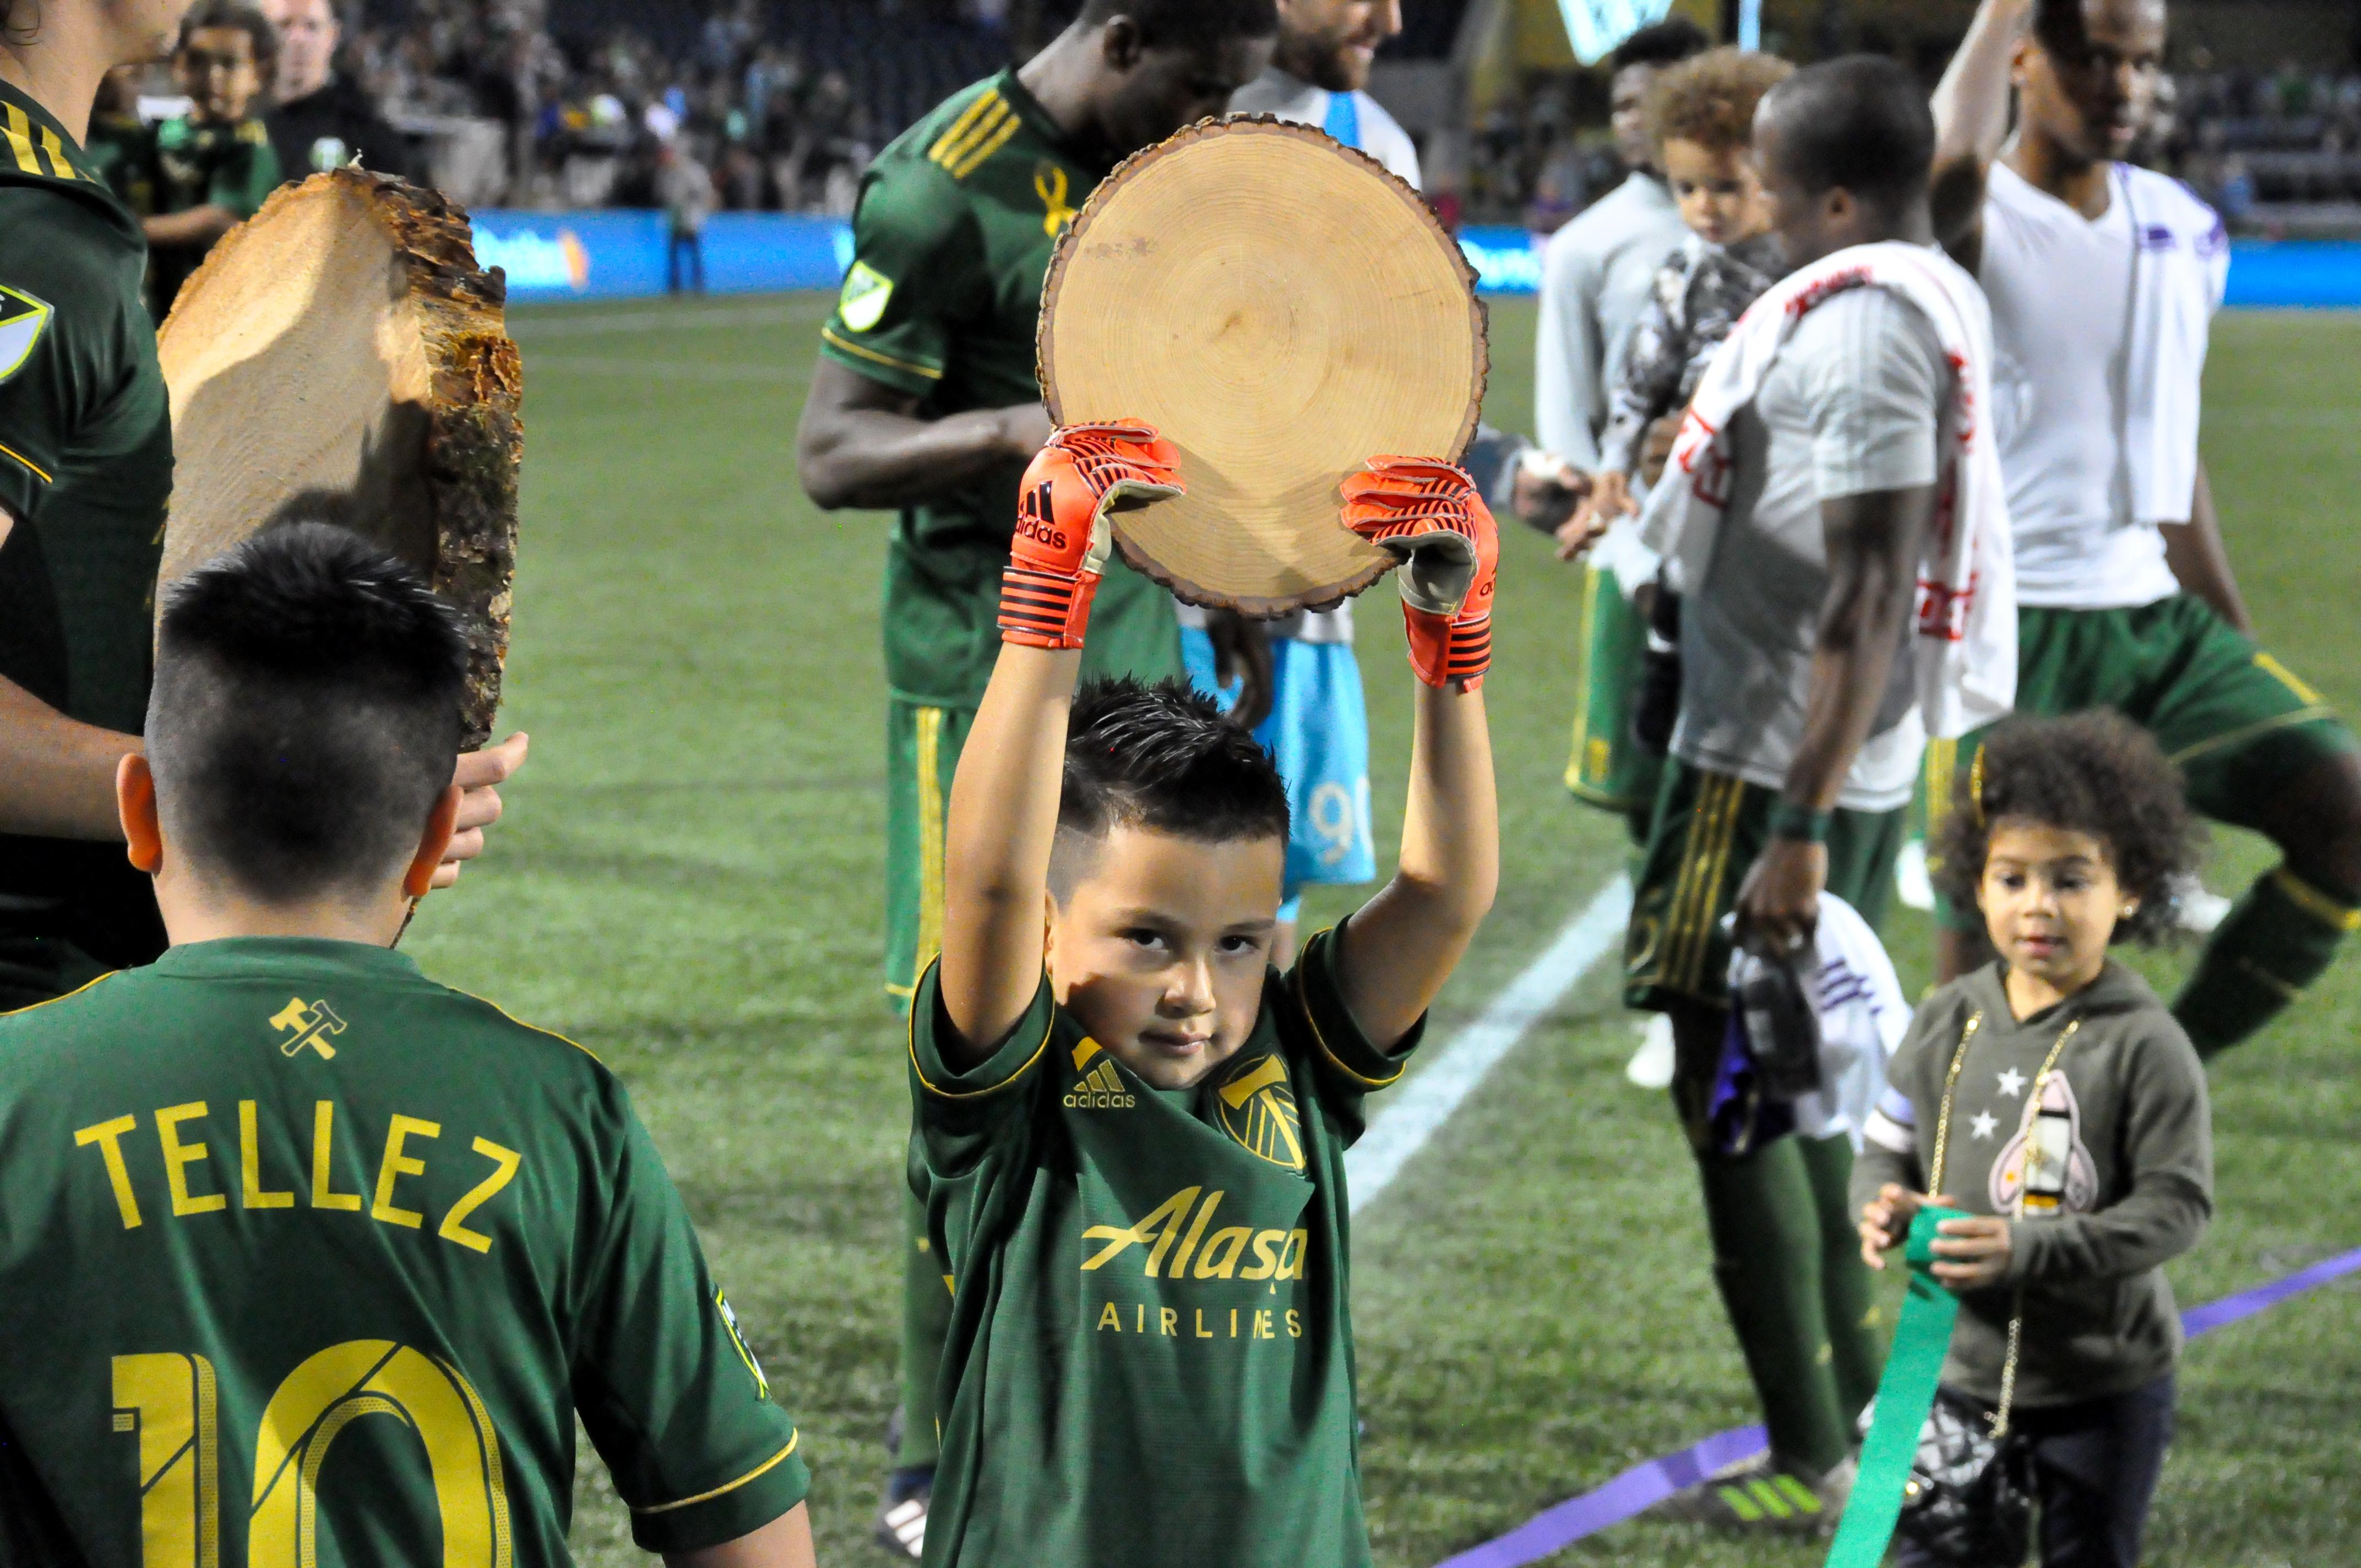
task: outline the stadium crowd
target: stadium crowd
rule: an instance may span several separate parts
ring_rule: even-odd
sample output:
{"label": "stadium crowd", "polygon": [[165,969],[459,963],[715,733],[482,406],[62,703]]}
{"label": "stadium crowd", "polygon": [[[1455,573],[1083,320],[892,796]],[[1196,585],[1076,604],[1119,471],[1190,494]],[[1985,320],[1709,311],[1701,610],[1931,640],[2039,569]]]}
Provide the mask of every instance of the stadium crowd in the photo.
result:
{"label": "stadium crowd", "polygon": [[[875,1540],[933,1568],[1227,1563],[1365,1568],[1345,1157],[1493,903],[1502,857],[1486,703],[1501,521],[1555,538],[1586,670],[1566,784],[1631,833],[1623,1002],[1653,1015],[1721,1299],[1768,1429],[1768,1451],[1670,1497],[1664,1514],[1734,1532],[1852,1530],[1918,1568],[2133,1568],[2175,1423],[2180,1319],[2165,1273],[2213,1214],[2208,1065],[2300,1003],[2361,924],[2361,742],[2257,638],[2224,545],[2198,445],[2207,337],[2229,267],[2224,223],[2182,184],[2126,159],[2158,127],[2165,0],[1986,0],[1935,90],[1881,55],[1789,64],[1663,21],[1628,36],[1609,64],[1613,163],[1567,165],[1544,263],[1533,433],[1480,428],[1466,453],[1367,456],[1332,517],[1393,561],[1412,718],[1396,870],[1330,931],[1297,932],[1303,887],[1370,883],[1369,736],[1351,605],[1257,620],[1175,599],[1110,545],[1113,512],[1187,492],[1181,452],[1143,423],[1052,424],[1036,367],[1041,280],[1081,202],[1121,160],[1224,112],[1316,127],[1417,190],[1419,150],[1366,86],[1395,0],[1093,0],[1038,53],[949,93],[879,148],[846,79],[808,72],[743,5],[709,16],[677,60],[627,34],[568,61],[531,5],[433,0],[346,55],[357,96],[335,99],[337,27],[309,0],[171,5],[181,112],[148,131],[125,105],[154,20],[103,0],[0,0],[0,1557],[47,1563],[250,1545],[249,1561],[416,1561],[434,1522],[449,1561],[563,1561],[579,1418],[631,1509],[635,1541],[689,1568],[801,1568],[812,1560],[791,1367],[774,1395],[620,1080],[587,1052],[427,978],[394,947],[416,904],[482,851],[523,741],[459,751],[467,631],[417,573],[297,504],[158,594],[174,433],[142,264],[186,269],[279,179],[379,136],[375,113],[499,120],[537,179],[586,199],[820,201],[851,214],[853,247],[794,437],[798,477],[818,506],[887,510],[885,996],[907,1018],[901,1382]],[[2283,858],[2242,894],[2169,1003],[2109,948],[2172,929],[2202,817],[2258,832]],[[1877,937],[1916,798],[1935,852],[1939,984],[1913,1012]],[[2345,89],[2287,72],[2270,89],[2283,118],[2345,115]],[[1924,1287],[1889,1325],[1870,1283],[1898,1254]],[[2202,146],[2256,102],[2225,87],[2197,120]],[[323,1467],[348,1426],[375,1464]]]}

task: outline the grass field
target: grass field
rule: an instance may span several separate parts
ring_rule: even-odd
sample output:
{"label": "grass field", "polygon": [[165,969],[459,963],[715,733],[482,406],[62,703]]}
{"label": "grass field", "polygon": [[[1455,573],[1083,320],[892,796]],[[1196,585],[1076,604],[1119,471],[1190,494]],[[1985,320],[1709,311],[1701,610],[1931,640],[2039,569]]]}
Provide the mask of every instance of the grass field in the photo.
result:
{"label": "grass field", "polygon": [[[489,859],[422,916],[409,944],[431,971],[583,1041],[623,1074],[680,1184],[775,1388],[803,1423],[824,1561],[883,1562],[865,1541],[894,1385],[897,1181],[908,1115],[898,1035],[878,992],[884,694],[876,623],[884,518],[814,511],[795,482],[792,439],[823,301],[789,298],[517,312],[529,377],[525,514],[505,721],[535,738]],[[1622,1080],[1634,1026],[1595,972],[1517,1049],[1356,1227],[1367,1498],[1381,1563],[1423,1568],[1647,1457],[1752,1418],[1741,1366],[1719,1319],[1687,1159],[1664,1104]],[[2361,1508],[2361,1290],[2325,1288],[2195,1345],[2183,1366],[2181,1428],[2154,1517],[2151,1562],[2183,1568],[2349,1563]],[[2246,588],[2274,647],[2349,713],[2361,713],[2354,514],[2361,316],[2225,316],[2210,368],[2206,450]],[[2292,1020],[2215,1069],[2220,1219],[2172,1275],[2185,1302],[2204,1300],[2361,1244],[2361,1077],[2354,1071],[2361,964],[2348,958]],[[1571,704],[1576,578],[1526,536],[1507,539],[1491,683],[1507,855],[1499,907],[1438,1011],[1438,1041],[1478,1009],[1620,864],[1620,829],[1559,787]],[[1361,620],[1373,714],[1380,858],[1398,829],[1409,682],[1391,608],[1372,603]],[[1639,1520],[1564,1552],[1561,1563],[1803,1566],[1818,1550],[1725,1541]],[[1531,306],[1495,305],[1492,419],[1529,429]],[[598,1568],[638,1563],[620,1508],[586,1448],[576,1549]],[[2224,838],[2208,875],[2226,890],[2268,863],[2257,842]],[[1914,916],[1888,934],[1909,984],[1923,981],[1927,928]],[[1350,907],[1343,896],[1313,900],[1316,924]]]}

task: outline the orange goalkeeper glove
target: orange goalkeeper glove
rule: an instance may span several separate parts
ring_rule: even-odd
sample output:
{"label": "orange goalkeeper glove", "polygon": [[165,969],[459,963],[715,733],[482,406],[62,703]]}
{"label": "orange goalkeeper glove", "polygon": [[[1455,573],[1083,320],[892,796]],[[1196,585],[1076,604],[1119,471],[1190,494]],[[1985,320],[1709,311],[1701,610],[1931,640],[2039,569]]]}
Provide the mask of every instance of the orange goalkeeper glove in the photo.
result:
{"label": "orange goalkeeper glove", "polygon": [[1378,455],[1344,482],[1344,521],[1355,533],[1403,558],[1399,587],[1407,627],[1411,664],[1420,680],[1440,688],[1457,682],[1465,691],[1479,689],[1489,661],[1491,620],[1498,557],[1498,539],[1494,521],[1469,477],[1458,467],[1432,459]]}
{"label": "orange goalkeeper glove", "polygon": [[1183,493],[1177,450],[1143,422],[1134,421],[1061,427],[1030,463],[1022,481],[1018,516],[1002,586],[999,624],[1004,641],[1049,649],[1080,649],[1082,645],[1092,602],[1111,546],[1108,512]]}

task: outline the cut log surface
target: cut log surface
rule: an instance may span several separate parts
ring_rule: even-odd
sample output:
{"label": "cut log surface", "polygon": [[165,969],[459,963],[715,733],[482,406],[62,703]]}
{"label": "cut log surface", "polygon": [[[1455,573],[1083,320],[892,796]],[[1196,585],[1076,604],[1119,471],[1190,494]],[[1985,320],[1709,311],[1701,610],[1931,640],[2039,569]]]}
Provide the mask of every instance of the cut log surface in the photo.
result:
{"label": "cut log surface", "polygon": [[159,356],[170,396],[176,465],[158,594],[181,576],[271,524],[326,520],[356,530],[418,568],[466,617],[470,643],[465,745],[479,745],[489,734],[508,641],[522,444],[520,356],[503,327],[504,278],[478,268],[466,214],[436,193],[358,169],[337,169],[281,190],[218,244],[179,296],[159,334]]}
{"label": "cut log surface", "polygon": [[1038,341],[1038,372],[1049,414],[1060,424],[1128,417],[1146,420],[1179,447],[1188,495],[1115,514],[1114,539],[1127,560],[1190,601],[1265,618],[1334,604],[1370,586],[1394,561],[1341,525],[1339,483],[1374,455],[1391,454],[1457,458],[1474,433],[1488,367],[1484,314],[1465,258],[1416,192],[1368,158],[1307,126],[1256,116],[1201,122],[1126,160],[1099,185],[1061,239],[1045,282]]}

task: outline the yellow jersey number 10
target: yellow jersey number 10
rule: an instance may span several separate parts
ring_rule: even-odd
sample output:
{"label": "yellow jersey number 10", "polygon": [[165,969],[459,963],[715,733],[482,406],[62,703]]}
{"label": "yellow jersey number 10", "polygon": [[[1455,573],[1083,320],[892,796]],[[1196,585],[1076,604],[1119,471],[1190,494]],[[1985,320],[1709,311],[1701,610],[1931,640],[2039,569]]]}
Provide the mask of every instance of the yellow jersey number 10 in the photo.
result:
{"label": "yellow jersey number 10", "polygon": [[[317,1480],[329,1448],[350,1422],[372,1415],[395,1416],[416,1433],[424,1450],[444,1537],[442,1568],[506,1568],[511,1561],[511,1524],[497,1435],[481,1399],[456,1367],[431,1354],[385,1341],[359,1340],[334,1345],[307,1358],[282,1381],[268,1401],[254,1442],[247,1568],[307,1568],[317,1562]],[[219,1425],[214,1369],[202,1355],[161,1353],[115,1356],[113,1361],[114,1430],[137,1434],[141,1492],[142,1568],[220,1568]]]}

